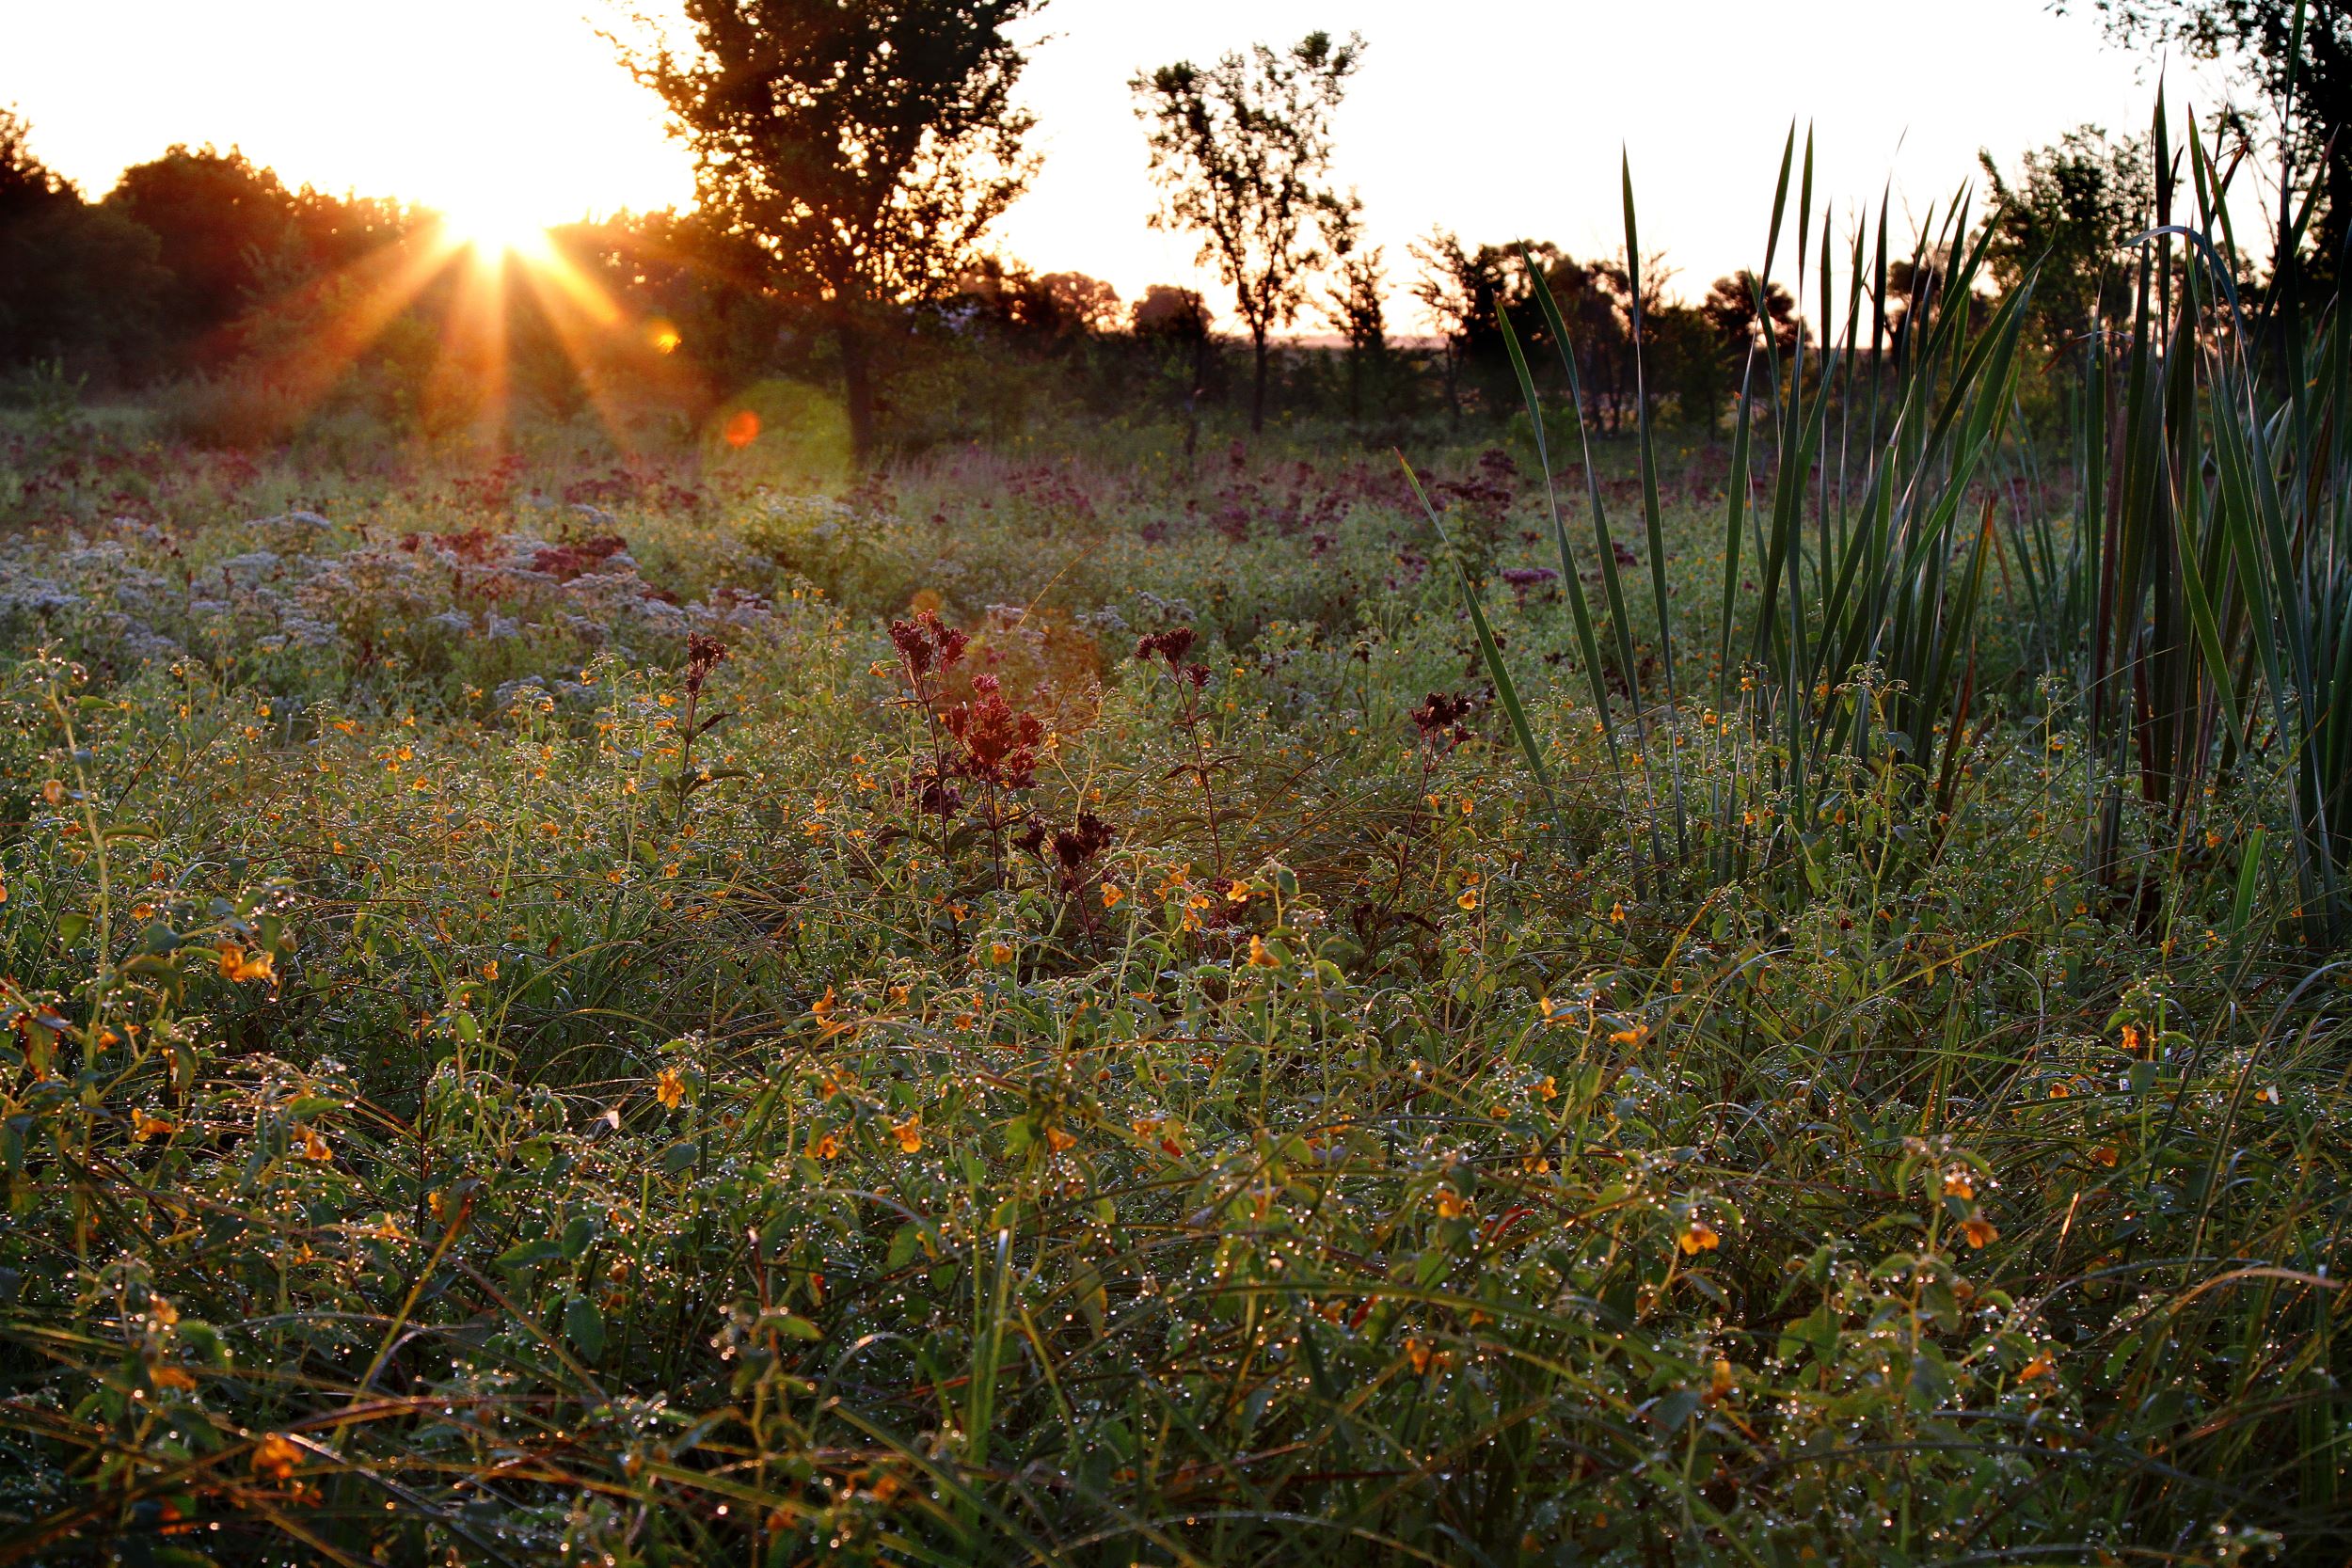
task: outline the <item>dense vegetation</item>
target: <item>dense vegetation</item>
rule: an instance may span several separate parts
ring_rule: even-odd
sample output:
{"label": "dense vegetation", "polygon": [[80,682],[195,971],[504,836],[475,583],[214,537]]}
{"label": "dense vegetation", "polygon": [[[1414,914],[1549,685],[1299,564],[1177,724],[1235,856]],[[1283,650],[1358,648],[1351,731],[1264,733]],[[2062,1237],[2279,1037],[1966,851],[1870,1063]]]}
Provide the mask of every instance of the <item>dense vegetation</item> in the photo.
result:
{"label": "dense vegetation", "polygon": [[[853,168],[823,209],[775,202],[771,169],[924,115],[1003,156],[947,208],[993,211],[1019,188],[1018,55],[980,24],[914,76],[878,44],[774,116],[734,96],[806,17],[711,69],[637,62],[721,146],[707,209],[575,231],[532,261],[463,262],[401,209],[289,192],[236,155],[175,150],[93,204],[43,171],[0,116],[1,358],[24,361],[0,450],[0,1561],[1883,1563],[2343,1560],[2352,1548],[2344,1221],[2352,1198],[2344,953],[2352,919],[2352,323],[2305,256],[2323,206],[2288,207],[2265,277],[2223,220],[2233,159],[2083,133],[1994,182],[2001,206],[1817,229],[1810,150],[1790,135],[1760,269],[1675,304],[1628,196],[1614,260],[1432,235],[1419,256],[1437,343],[1393,345],[1355,200],[1326,185],[1324,120],[1359,46],[1327,39],[1143,75],[1171,221],[1223,241],[1251,342],[1219,341],[1199,295],[1159,288],[1127,314],[1090,278],[1033,275],[904,220],[924,160]],[[1343,349],[1276,345],[1327,263]],[[497,332],[460,330],[495,273],[513,282]],[[593,297],[628,328],[584,340],[561,303]],[[758,276],[751,254],[788,257],[822,288]],[[1290,159],[1279,201],[1245,176]]]}

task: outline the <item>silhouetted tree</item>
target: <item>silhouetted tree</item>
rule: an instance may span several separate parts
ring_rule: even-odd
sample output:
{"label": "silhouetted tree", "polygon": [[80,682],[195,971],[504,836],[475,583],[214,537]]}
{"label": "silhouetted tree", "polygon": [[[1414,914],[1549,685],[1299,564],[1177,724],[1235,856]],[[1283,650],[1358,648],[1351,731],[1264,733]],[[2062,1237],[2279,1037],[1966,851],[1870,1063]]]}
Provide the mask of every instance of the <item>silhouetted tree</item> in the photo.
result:
{"label": "silhouetted tree", "polygon": [[1364,245],[1359,207],[1352,196],[1335,217],[1331,241],[1337,274],[1337,286],[1327,290],[1323,313],[1347,341],[1346,373],[1349,417],[1361,418],[1367,389],[1385,381],[1389,354],[1384,298],[1386,285],[1383,248]]}
{"label": "silhouetted tree", "polygon": [[1164,372],[1181,376],[1186,425],[1185,454],[1189,461],[1198,443],[1198,404],[1208,391],[1212,370],[1212,316],[1199,292],[1168,284],[1152,284],[1130,309],[1130,330],[1138,344],[1152,351],[1161,363]]}
{"label": "silhouetted tree", "polygon": [[11,110],[0,109],[0,365],[47,358],[100,363],[109,372],[144,353],[151,340],[157,294],[167,278],[156,262],[156,236],[119,214],[87,205],[72,184],[47,167],[30,150],[28,123]]}
{"label": "silhouetted tree", "polygon": [[1330,119],[1362,55],[1359,36],[1338,44],[1318,30],[1282,53],[1260,42],[1247,55],[1228,54],[1207,70],[1184,60],[1132,78],[1130,85],[1148,127],[1152,172],[1163,190],[1163,203],[1152,220],[1154,227],[1200,233],[1200,261],[1216,268],[1250,334],[1254,358],[1252,430],[1264,426],[1270,332],[1292,324],[1306,300],[1306,277],[1322,261],[1321,243],[1330,224],[1346,212],[1346,201],[1324,184],[1332,156]]}
{"label": "silhouetted tree", "polygon": [[1023,147],[1033,119],[1011,101],[1025,58],[1003,29],[1038,9],[1044,0],[684,0],[698,49],[681,55],[664,40],[644,49],[622,48],[624,61],[669,107],[674,130],[693,150],[699,204],[725,231],[750,239],[767,260],[778,285],[823,309],[838,350],[853,447],[860,462],[871,456],[877,433],[873,351],[877,311],[950,293],[978,237],[1024,190],[1035,167]]}
{"label": "silhouetted tree", "polygon": [[2052,8],[2061,12],[2085,5],[2099,14],[2110,35],[2130,49],[2177,48],[2196,58],[2217,59],[2235,55],[2248,65],[2263,89],[2283,101],[2292,73],[2294,119],[2288,134],[2305,176],[2318,160],[2325,197],[2318,217],[2312,262],[2325,277],[2335,277],[2352,236],[2352,8],[2337,0],[2053,0]]}
{"label": "silhouetted tree", "polygon": [[[1697,309],[1732,358],[1743,356],[1751,348],[1763,349],[1768,338],[1784,354],[1794,350],[1801,328],[1796,317],[1794,299],[1786,287],[1778,282],[1759,283],[1753,271],[1745,270],[1716,279]],[[1759,326],[1758,294],[1763,304],[1762,315],[1770,327]]]}
{"label": "silhouetted tree", "polygon": [[2007,180],[1988,151],[1979,157],[1998,204],[1991,219],[1986,266],[2003,292],[2016,289],[2030,271],[2036,278],[2030,308],[2032,329],[2053,352],[2087,333],[2095,318],[2119,316],[2128,308],[2131,267],[2123,247],[2153,220],[2151,150],[2145,138],[2110,139],[2096,126],[2085,125],[2066,134],[2057,144],[2025,153],[2017,181]]}
{"label": "silhouetted tree", "polygon": [[[1525,239],[1504,245],[1466,246],[1453,231],[1439,228],[1411,247],[1421,270],[1411,289],[1442,339],[1446,392],[1450,414],[1459,420],[1461,388],[1466,378],[1484,400],[1506,406],[1517,394],[1501,326],[1502,310],[1533,300],[1528,257],[1554,281],[1554,295],[1574,297],[1583,286],[1583,273],[1551,243]],[[1528,320],[1513,317],[1525,341],[1549,343],[1549,335],[1531,310]]]}
{"label": "silhouetted tree", "polygon": [[297,199],[270,169],[255,165],[235,148],[224,153],[210,146],[193,150],[176,143],[158,158],[126,168],[105,198],[104,205],[156,235],[159,257],[170,275],[158,310],[169,361],[175,368],[215,368],[230,359],[237,350],[230,329],[266,293],[272,277],[290,263],[298,264],[302,238],[295,221]]}

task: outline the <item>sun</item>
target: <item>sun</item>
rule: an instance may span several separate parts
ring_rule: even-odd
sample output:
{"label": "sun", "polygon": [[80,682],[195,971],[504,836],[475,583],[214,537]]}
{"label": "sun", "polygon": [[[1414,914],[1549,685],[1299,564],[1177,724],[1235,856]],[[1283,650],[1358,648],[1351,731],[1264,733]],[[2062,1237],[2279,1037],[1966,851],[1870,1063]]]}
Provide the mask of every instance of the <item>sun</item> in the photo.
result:
{"label": "sun", "polygon": [[437,203],[438,216],[451,246],[468,248],[486,261],[514,254],[527,258],[543,254],[548,247],[548,224],[508,197],[491,193],[478,193]]}

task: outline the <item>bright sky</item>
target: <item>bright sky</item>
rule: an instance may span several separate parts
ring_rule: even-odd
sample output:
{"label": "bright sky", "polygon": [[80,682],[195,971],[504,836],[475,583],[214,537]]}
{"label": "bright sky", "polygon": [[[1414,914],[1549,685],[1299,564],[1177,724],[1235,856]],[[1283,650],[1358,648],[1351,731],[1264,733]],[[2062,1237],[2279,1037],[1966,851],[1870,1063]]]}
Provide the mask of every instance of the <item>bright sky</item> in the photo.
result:
{"label": "bright sky", "polygon": [[[1051,0],[1025,83],[1045,166],[998,233],[1001,247],[1040,269],[1093,273],[1134,298],[1148,282],[1190,279],[1191,243],[1146,228],[1153,200],[1126,81],[1139,68],[1325,28],[1362,32],[1370,52],[1340,119],[1340,179],[1358,187],[1401,297],[1409,239],[1441,224],[1473,241],[1548,237],[1580,256],[1613,251],[1622,241],[1616,182],[1620,142],[1631,153],[1645,248],[1664,247],[1684,294],[1760,256],[1782,136],[1791,117],[1815,123],[1820,150],[1819,187],[1845,210],[1895,178],[1899,218],[1946,198],[1987,146],[2003,163],[2086,120],[2126,132],[2146,126],[2158,62],[2113,49],[2088,15],[2052,16],[2040,0],[1975,0],[1960,10],[1863,0],[1660,0],[1634,6],[1582,0]],[[593,24],[616,19],[607,0],[407,0],[396,7],[293,0],[0,1],[0,98],[30,118],[36,152],[95,196],[125,166],[174,142],[235,144],[291,181],[469,210],[512,206],[537,222],[688,199],[685,156],[663,136],[658,105],[621,71]],[[2219,96],[2219,76],[2172,64],[2171,98],[2207,106]]]}

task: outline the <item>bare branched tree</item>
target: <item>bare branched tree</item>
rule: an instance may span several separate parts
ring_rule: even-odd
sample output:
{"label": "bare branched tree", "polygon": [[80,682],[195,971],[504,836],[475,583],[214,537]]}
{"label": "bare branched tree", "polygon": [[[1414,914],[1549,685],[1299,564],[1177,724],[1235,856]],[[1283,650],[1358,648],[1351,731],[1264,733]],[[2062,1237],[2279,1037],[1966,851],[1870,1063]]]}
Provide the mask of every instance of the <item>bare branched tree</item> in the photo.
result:
{"label": "bare branched tree", "polygon": [[1293,323],[1307,299],[1307,278],[1321,262],[1328,227],[1345,216],[1350,202],[1324,184],[1332,158],[1331,119],[1363,51],[1360,36],[1338,43],[1318,30],[1283,52],[1257,43],[1247,55],[1230,53],[1206,70],[1184,60],[1135,76],[1130,85],[1149,131],[1152,170],[1164,194],[1152,226],[1200,234],[1200,260],[1231,286],[1254,348],[1252,430],[1263,429],[1271,332]]}

